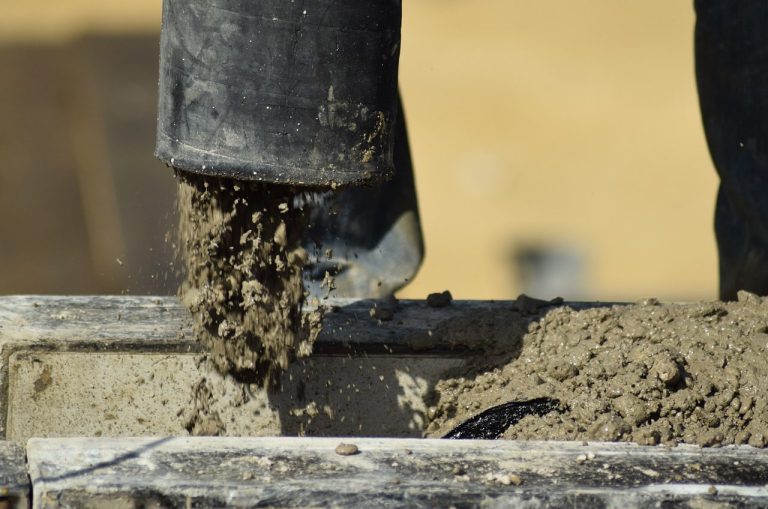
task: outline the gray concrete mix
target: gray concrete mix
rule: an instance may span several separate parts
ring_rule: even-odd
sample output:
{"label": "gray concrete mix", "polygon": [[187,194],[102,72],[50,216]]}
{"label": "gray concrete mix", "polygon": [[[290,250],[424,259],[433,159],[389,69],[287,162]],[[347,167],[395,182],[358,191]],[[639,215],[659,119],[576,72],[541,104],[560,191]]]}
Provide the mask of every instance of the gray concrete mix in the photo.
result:
{"label": "gray concrete mix", "polygon": [[27,469],[24,449],[17,444],[10,442],[0,441],[0,508],[5,509],[27,508],[30,502],[29,495],[31,491],[31,487],[27,473]]}

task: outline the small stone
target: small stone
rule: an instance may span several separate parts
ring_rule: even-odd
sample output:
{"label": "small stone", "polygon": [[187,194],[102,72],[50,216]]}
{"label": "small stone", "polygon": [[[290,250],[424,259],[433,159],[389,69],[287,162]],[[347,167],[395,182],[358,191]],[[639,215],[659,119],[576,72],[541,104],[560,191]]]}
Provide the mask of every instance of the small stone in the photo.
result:
{"label": "small stone", "polygon": [[371,317],[380,321],[389,321],[393,319],[395,313],[399,307],[399,300],[392,295],[385,298],[377,300],[369,311]]}
{"label": "small stone", "polygon": [[376,307],[371,308],[369,312],[370,316],[375,319],[382,321],[391,321],[395,315],[391,309],[380,307],[374,306]]}
{"label": "small stone", "polygon": [[522,479],[518,475],[514,474],[508,474],[490,473],[485,477],[489,481],[494,481],[501,484],[506,486],[513,485],[517,486],[522,483]]}
{"label": "small stone", "polygon": [[522,314],[534,314],[544,308],[558,306],[564,303],[564,299],[560,297],[557,297],[548,301],[534,298],[524,294],[520,294],[515,301],[512,307]]}
{"label": "small stone", "polygon": [[354,444],[340,443],[335,449],[335,453],[339,455],[345,456],[349,456],[359,454],[359,450],[358,446]]}
{"label": "small stone", "polygon": [[525,314],[534,314],[540,309],[547,306],[549,304],[545,301],[541,300],[530,297],[525,294],[520,294],[515,301],[514,306],[520,313]]}
{"label": "small stone", "polygon": [[664,383],[667,387],[674,386],[681,378],[680,367],[675,360],[668,356],[662,356],[661,358],[657,359],[653,366],[653,370],[657,378]]}
{"label": "small stone", "polygon": [[587,461],[587,455],[583,454],[576,456],[576,463],[581,464]]}
{"label": "small stone", "polygon": [[573,377],[578,376],[579,372],[578,368],[572,364],[563,360],[553,360],[547,372],[551,377],[559,382],[562,382]]}
{"label": "small stone", "polygon": [[460,476],[465,474],[466,472],[465,468],[461,465],[455,465],[452,470],[452,474],[455,475]]}
{"label": "small stone", "polygon": [[437,293],[432,293],[427,296],[426,302],[429,307],[436,308],[441,308],[450,305],[453,299],[452,295],[449,290],[445,290],[445,291]]}
{"label": "small stone", "polygon": [[761,304],[761,298],[757,295],[753,293],[743,290],[737,291],[737,298],[738,302],[744,303],[748,303]]}
{"label": "small stone", "polygon": [[586,457],[588,460],[592,460],[595,459],[595,453],[590,451],[590,452],[587,453]]}
{"label": "small stone", "polygon": [[246,472],[242,475],[242,479],[245,480],[252,480],[254,476],[252,472]]}
{"label": "small stone", "polygon": [[716,487],[714,485],[710,485],[707,491],[711,495],[717,495],[718,491]]}

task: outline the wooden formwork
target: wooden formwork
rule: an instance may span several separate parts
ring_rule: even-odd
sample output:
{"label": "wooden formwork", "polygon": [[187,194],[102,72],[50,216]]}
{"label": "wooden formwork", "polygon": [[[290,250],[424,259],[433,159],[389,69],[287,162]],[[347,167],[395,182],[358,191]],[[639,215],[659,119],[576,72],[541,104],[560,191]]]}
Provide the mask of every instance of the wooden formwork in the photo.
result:
{"label": "wooden formwork", "polygon": [[[249,401],[227,411],[228,382],[222,378],[221,409],[230,437],[187,437],[180,415],[189,403],[190,387],[199,377],[208,375],[186,311],[172,298],[142,297],[0,297],[0,420],[8,449],[14,454],[12,472],[28,471],[28,486],[2,476],[3,485],[19,494],[31,486],[32,498],[14,498],[20,508],[30,501],[36,507],[203,507],[220,506],[251,507],[364,506],[387,507],[567,507],[768,507],[768,453],[749,447],[700,448],[695,446],[655,447],[608,443],[421,440],[430,388],[450,370],[462,365],[469,354],[482,347],[471,333],[473,320],[495,310],[526,304],[513,302],[458,302],[443,308],[430,308],[422,301],[403,301],[393,320],[382,322],[370,316],[371,301],[333,301],[313,357],[290,367],[277,394],[253,388]],[[294,411],[306,400],[321,410],[311,418]],[[354,444],[358,454],[340,455],[335,449],[342,442]],[[27,465],[17,444],[27,444]]]}

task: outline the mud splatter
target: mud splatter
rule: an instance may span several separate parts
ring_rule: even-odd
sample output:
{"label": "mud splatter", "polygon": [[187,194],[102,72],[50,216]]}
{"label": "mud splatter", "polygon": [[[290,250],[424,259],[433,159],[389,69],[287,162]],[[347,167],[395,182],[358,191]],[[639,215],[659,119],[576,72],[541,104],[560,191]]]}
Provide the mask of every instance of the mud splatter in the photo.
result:
{"label": "mud splatter", "polygon": [[[308,356],[321,329],[322,311],[302,313],[307,300],[302,279],[302,271],[309,258],[301,243],[307,216],[295,199],[301,192],[295,188],[183,174],[179,173],[179,249],[185,276],[180,292],[182,300],[193,314],[199,338],[208,351],[208,360],[217,371],[243,383],[273,387],[282,371],[296,358]],[[191,420],[188,427],[210,435],[217,426],[215,416],[206,416],[199,422]],[[202,381],[193,391],[196,404],[204,414],[210,391]]]}

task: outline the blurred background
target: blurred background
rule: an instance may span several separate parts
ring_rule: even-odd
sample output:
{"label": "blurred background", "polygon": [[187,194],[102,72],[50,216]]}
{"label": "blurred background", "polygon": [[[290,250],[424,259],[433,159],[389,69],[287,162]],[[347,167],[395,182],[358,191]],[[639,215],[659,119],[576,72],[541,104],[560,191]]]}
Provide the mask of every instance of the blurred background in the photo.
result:
{"label": "blurred background", "polygon": [[[591,300],[634,300],[648,296],[679,300],[716,297],[717,265],[712,223],[717,178],[707,153],[699,115],[693,69],[693,10],[691,2],[591,0],[404,0],[403,39],[400,78],[410,135],[427,252],[422,270],[400,297],[423,298],[429,292],[450,289],[456,298],[513,298],[518,294]],[[24,0],[0,0],[0,294],[174,293],[178,279],[171,265],[173,246],[165,240],[173,222],[175,183],[170,171],[153,158],[160,0]]]}

